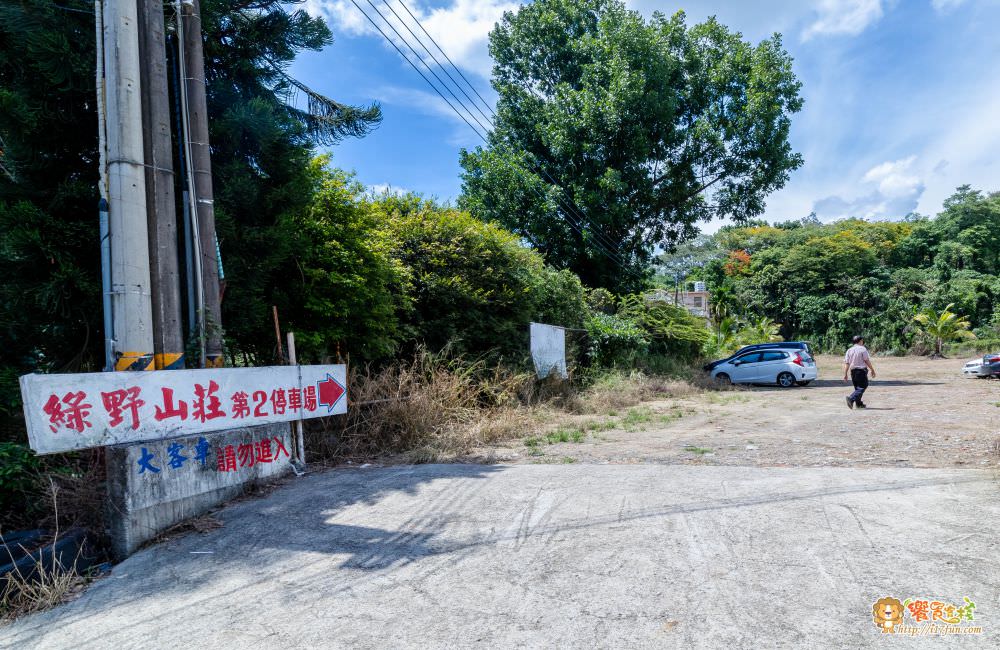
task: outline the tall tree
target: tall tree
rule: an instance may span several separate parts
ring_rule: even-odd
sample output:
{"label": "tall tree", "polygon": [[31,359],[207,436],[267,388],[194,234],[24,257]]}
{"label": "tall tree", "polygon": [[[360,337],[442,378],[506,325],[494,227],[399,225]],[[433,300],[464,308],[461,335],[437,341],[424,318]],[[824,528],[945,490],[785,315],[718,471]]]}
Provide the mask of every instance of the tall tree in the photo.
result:
{"label": "tall tree", "polygon": [[[97,119],[94,107],[95,28],[92,3],[78,1],[22,0],[0,3],[0,277],[0,411],[17,410],[17,374],[32,370],[94,370],[102,358],[99,243],[97,211],[98,191]],[[382,118],[378,106],[351,107],[321,96],[288,75],[285,69],[300,51],[321,49],[333,40],[325,23],[275,0],[203,0],[202,7],[219,240],[229,281],[224,318],[235,348],[270,352],[269,308],[287,294],[282,286],[297,275],[289,214],[307,207],[316,179],[309,169],[313,143],[331,144],[344,137],[363,135]],[[168,32],[174,16],[167,8]]]}
{"label": "tall tree", "polygon": [[539,0],[507,14],[490,35],[490,51],[494,58],[493,85],[499,95],[495,125],[486,147],[462,152],[463,192],[461,204],[480,217],[498,221],[536,246],[551,262],[577,271],[588,285],[625,290],[642,284],[655,247],[668,248],[695,235],[697,222],[725,215],[743,221],[763,213],[765,195],[780,188],[803,160],[789,146],[790,115],[801,109],[800,88],[778,34],[754,46],[713,19],[689,28],[682,12],[668,18],[657,12],[648,23],[618,0]]}
{"label": "tall tree", "polygon": [[310,165],[314,143],[333,144],[346,137],[363,136],[382,119],[378,106],[352,107],[323,97],[289,75],[285,69],[300,51],[321,49],[334,40],[325,22],[300,10],[285,10],[291,3],[274,0],[202,0],[202,10],[218,238],[227,280],[223,303],[223,323],[229,352],[244,354],[249,362],[271,361],[275,348],[270,306],[277,305],[282,318],[294,326],[308,319],[310,313],[301,297],[309,282],[302,268],[315,254],[303,246],[322,247],[326,242],[303,239],[300,229],[301,215],[308,211],[317,187],[317,175]]}
{"label": "tall tree", "polygon": [[98,166],[96,114],[94,110],[94,19],[86,4],[74,4],[69,10],[41,0],[0,3],[0,150],[0,268],[0,402],[14,407],[18,400],[16,374],[38,368],[65,369],[87,368],[90,360],[101,358],[100,274],[97,199]]}

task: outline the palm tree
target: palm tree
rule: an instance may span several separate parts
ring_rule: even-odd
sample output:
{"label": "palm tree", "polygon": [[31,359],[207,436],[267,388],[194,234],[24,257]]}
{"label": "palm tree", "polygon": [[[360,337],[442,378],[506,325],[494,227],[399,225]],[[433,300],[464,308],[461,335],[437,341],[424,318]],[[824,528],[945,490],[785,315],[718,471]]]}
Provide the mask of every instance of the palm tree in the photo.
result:
{"label": "palm tree", "polygon": [[711,337],[705,346],[705,353],[710,356],[727,356],[740,347],[741,343],[739,336],[741,324],[736,318],[727,316],[714,322],[713,329]]}
{"label": "palm tree", "polygon": [[748,321],[744,329],[744,336],[748,344],[756,343],[775,342],[780,342],[784,338],[779,334],[780,328],[780,324],[774,322],[765,316],[752,319]]}
{"label": "palm tree", "polygon": [[975,335],[969,331],[971,324],[965,316],[961,316],[951,311],[955,303],[950,303],[943,310],[939,312],[929,307],[914,316],[913,320],[919,324],[922,332],[935,340],[935,351],[933,357],[943,358],[942,347],[944,342],[965,339],[974,339]]}
{"label": "palm tree", "polygon": [[727,318],[735,316],[739,308],[739,302],[731,285],[727,284],[722,284],[710,289],[709,304],[710,315],[714,323],[718,323]]}

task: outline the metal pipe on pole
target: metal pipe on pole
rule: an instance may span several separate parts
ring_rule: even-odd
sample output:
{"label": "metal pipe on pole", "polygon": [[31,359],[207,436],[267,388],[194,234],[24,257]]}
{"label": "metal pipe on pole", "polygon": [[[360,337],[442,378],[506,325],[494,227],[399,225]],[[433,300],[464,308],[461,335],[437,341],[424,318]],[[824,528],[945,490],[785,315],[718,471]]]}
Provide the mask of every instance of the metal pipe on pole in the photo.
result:
{"label": "metal pipe on pole", "polygon": [[95,11],[96,61],[95,69],[96,111],[98,119],[99,185],[99,218],[102,284],[103,327],[104,332],[105,362],[103,370],[107,372],[114,370],[115,359],[114,326],[112,302],[111,255],[108,195],[106,126],[106,109],[103,42],[103,0],[94,0]]}
{"label": "metal pipe on pole", "polygon": [[180,277],[177,248],[177,222],[174,189],[174,179],[163,10],[161,0],[138,0],[139,22],[139,43],[142,56],[142,86],[143,130],[150,255],[155,369],[184,369],[184,340],[181,313]]}
{"label": "metal pipe on pole", "polygon": [[138,30],[138,8],[136,0],[117,0],[106,4],[103,13],[103,39],[107,130],[107,166],[112,292],[111,297],[116,347],[115,370],[153,370],[153,336],[143,139],[140,56]]}
{"label": "metal pipe on pole", "polygon": [[199,352],[198,367],[206,368],[206,331],[204,315],[205,307],[201,246],[200,231],[198,220],[197,202],[194,187],[194,168],[192,162],[192,150],[190,132],[190,120],[185,43],[185,22],[182,17],[182,0],[175,0],[176,23],[178,43],[177,50],[178,66],[181,78],[178,84],[180,102],[181,136],[181,160],[184,167],[184,212],[186,219],[185,234],[189,237],[186,242],[192,262],[188,267],[189,284],[194,286],[194,319],[190,321],[192,329],[197,332]]}
{"label": "metal pipe on pole", "polygon": [[[299,476],[305,469],[304,437],[302,420],[301,418],[293,422],[293,428],[295,435],[295,446],[298,448],[296,454],[299,467],[292,466]],[[289,365],[298,365],[296,353],[294,332],[287,332],[287,344]]]}
{"label": "metal pipe on pole", "polygon": [[[190,196],[189,189],[189,175],[186,133],[184,126],[186,120],[183,113],[186,102],[186,91],[180,81],[180,60],[183,54],[179,42],[178,33],[167,37],[167,53],[175,104],[174,110],[177,139],[177,152],[180,171],[180,181],[182,213],[185,280],[185,289],[187,308],[187,335],[191,337],[198,335],[198,314],[196,285],[201,279],[195,277]],[[177,26],[180,31],[180,10],[177,2],[176,9]],[[201,356],[197,363],[201,366]]]}
{"label": "metal pipe on pole", "polygon": [[190,157],[189,163],[193,169],[194,182],[190,190],[194,196],[193,209],[197,216],[197,227],[194,238],[199,241],[198,251],[203,299],[202,312],[199,316],[203,329],[205,342],[204,367],[219,367],[223,366],[221,327],[221,300],[216,239],[205,77],[200,9],[198,0],[182,0],[180,4],[182,29],[183,71],[183,84],[186,88],[187,135]]}

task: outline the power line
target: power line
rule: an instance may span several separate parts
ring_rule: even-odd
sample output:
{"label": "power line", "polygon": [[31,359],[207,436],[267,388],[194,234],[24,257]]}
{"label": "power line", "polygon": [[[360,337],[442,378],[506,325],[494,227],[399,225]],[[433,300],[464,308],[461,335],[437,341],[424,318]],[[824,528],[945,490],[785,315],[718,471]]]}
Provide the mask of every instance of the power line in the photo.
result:
{"label": "power line", "polygon": [[[563,207],[573,214],[578,223],[589,226],[588,231],[595,237],[599,239],[604,246],[612,250],[621,258],[621,246],[615,242],[595,224],[581,214],[572,204],[572,200],[567,196],[567,203]],[[397,0],[436,48],[445,58],[471,89],[479,98],[495,118],[497,114],[453,61],[402,0]],[[405,23],[390,5],[388,0],[382,0],[397,17],[431,57],[438,66],[442,67],[462,93],[475,105],[475,103],[450,74],[447,70]],[[547,178],[549,182],[558,187],[565,192],[565,188],[553,178],[543,166],[538,165],[535,171],[539,172]],[[476,106],[480,113],[495,128],[495,124]],[[529,87],[529,92],[538,99],[543,99]],[[552,163],[541,155],[543,162]]]}
{"label": "power line", "polygon": [[423,78],[452,109],[457,114],[461,117],[472,130],[481,138],[485,140],[485,138],[465,117],[461,112],[456,109],[451,103],[437,88],[427,77],[403,52],[396,44],[362,8],[356,0],[351,0],[352,4],[367,18],[376,29],[396,50],[400,55]]}
{"label": "power line", "polygon": [[[386,24],[412,53],[417,60],[431,73],[452,97],[458,105],[464,109],[468,115],[484,132],[488,133],[490,128],[485,125],[473,114],[434,70],[431,66],[426,63],[413,47],[407,39],[405,39],[392,23],[388,17],[379,10],[371,0],[366,0],[371,7]],[[492,124],[487,118],[487,122],[492,126]],[[383,3],[388,7],[391,9],[387,3]],[[484,135],[479,135],[485,140]]]}
{"label": "power line", "polygon": [[[621,247],[592,222],[584,217],[573,205],[568,193],[541,165],[537,165],[535,171],[541,173],[555,186],[566,194],[566,198],[558,200],[559,205],[573,216],[567,215],[567,220],[571,222],[576,221],[576,230],[586,239],[587,235],[583,232],[584,228],[593,238],[593,243],[614,261],[626,269],[627,264],[621,254]],[[402,0],[398,0],[413,20],[466,83],[469,87],[480,99],[495,118],[496,113],[446,53],[440,45],[426,29]],[[475,105],[475,103],[441,63],[428,49],[421,39],[415,34],[392,7],[387,0],[382,0],[386,5],[420,45],[431,57],[437,65],[441,67],[460,91]],[[417,58],[421,58],[410,44],[393,28],[395,32]],[[495,124],[477,106],[477,109],[495,131]],[[448,89],[450,94],[472,115],[468,108]],[[421,59],[422,64],[430,70],[430,66]],[[447,87],[441,79],[435,74],[436,79]],[[388,23],[389,21],[379,12],[380,17]],[[476,119],[477,124],[489,131]],[[541,99],[538,95],[532,92],[535,97]],[[483,138],[488,145],[487,139]]]}
{"label": "power line", "polygon": [[[358,3],[356,0],[351,0],[356,7],[372,24],[376,29],[394,48],[420,75],[448,105],[482,140],[488,144],[487,138],[477,129],[471,124],[462,112],[457,110],[454,106],[420,69],[402,51],[396,44],[374,20]],[[424,66],[430,68],[419,56],[410,44],[394,29],[397,34],[404,43]],[[603,252],[611,259],[616,262],[628,272],[632,272],[620,261],[615,259],[612,252],[598,248]],[[585,236],[579,225],[573,222],[573,220],[568,218],[566,222],[582,236]],[[537,188],[533,188],[543,200],[549,200]],[[385,17],[381,12],[377,12],[380,17],[389,24]],[[483,128],[481,124],[473,117],[474,120]],[[449,90],[450,94],[455,95]],[[372,4],[370,0],[367,1]],[[441,79],[435,75],[440,80]]]}
{"label": "power line", "polygon": [[[464,95],[483,118],[490,122],[490,119],[452,76],[448,70],[427,47],[423,42],[406,23],[387,0],[383,2],[413,37],[421,46],[426,53],[430,56],[437,66],[441,68],[460,92]],[[422,25],[411,13],[410,15],[419,26],[423,29]],[[431,42],[436,43],[432,37]],[[426,30],[423,31],[426,35]]]}
{"label": "power line", "polygon": [[435,46],[448,61],[486,108],[495,116],[495,112],[488,102],[486,101],[475,87],[455,64],[447,54],[440,46],[437,42],[427,31],[419,20],[415,16],[403,0],[398,0],[403,7],[414,21]]}

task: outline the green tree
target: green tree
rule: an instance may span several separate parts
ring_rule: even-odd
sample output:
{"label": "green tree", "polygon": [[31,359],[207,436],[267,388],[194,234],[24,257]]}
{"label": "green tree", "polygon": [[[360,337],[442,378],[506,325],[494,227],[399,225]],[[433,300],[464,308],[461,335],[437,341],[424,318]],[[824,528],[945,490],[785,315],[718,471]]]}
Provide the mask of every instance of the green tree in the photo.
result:
{"label": "green tree", "polygon": [[684,357],[693,357],[709,339],[711,334],[704,320],[693,315],[682,307],[658,300],[652,300],[640,294],[631,294],[622,297],[619,304],[618,315],[639,325],[645,330],[651,342],[650,351],[655,354],[672,354]]}
{"label": "green tree", "polygon": [[[1000,193],[984,196],[982,192],[972,189],[968,184],[958,187],[954,194],[944,201],[942,212],[934,222],[934,227],[943,244],[939,246],[938,258],[944,257],[939,265],[952,269],[967,269],[994,274],[1000,273]],[[939,264],[939,260],[935,258],[935,266]]]}
{"label": "green tree", "polygon": [[587,311],[583,288],[578,278],[568,271],[558,271],[546,265],[538,253],[524,246],[518,237],[495,224],[485,223],[460,210],[442,207],[414,196],[384,196],[373,204],[378,220],[383,223],[392,256],[406,269],[409,276],[412,309],[407,313],[402,324],[405,341],[421,342],[437,350],[451,343],[455,352],[478,354],[495,352],[519,358],[528,352],[528,323],[534,321],[574,328],[581,327]]}
{"label": "green tree", "polygon": [[[287,74],[286,69],[301,50],[319,50],[334,41],[327,24],[301,10],[288,10],[289,3],[267,0],[235,4],[226,0],[202,0],[202,9],[217,229],[227,282],[223,305],[223,322],[229,350],[251,363],[271,363],[276,346],[269,318],[272,304],[278,306],[280,314],[309,331],[322,331],[315,323],[303,321],[313,297],[302,294],[302,288],[317,280],[304,277],[310,262],[319,264],[312,271],[330,270],[331,261],[319,262],[320,255],[332,244],[328,238],[304,238],[301,217],[308,212],[317,215],[313,195],[318,186],[315,170],[310,167],[315,142],[332,144],[345,137],[364,135],[382,119],[378,107],[349,107],[314,93]],[[355,227],[353,212],[342,211],[349,223],[321,225],[348,235]],[[311,339],[313,352],[322,353],[319,339]],[[373,341],[374,348],[383,349],[383,342]],[[350,300],[345,295],[332,300]],[[338,340],[348,342],[331,330]],[[352,339],[351,347],[360,352]]]}
{"label": "green tree", "polygon": [[912,318],[920,325],[922,332],[935,341],[935,349],[934,356],[943,357],[942,351],[943,343],[952,341],[976,338],[970,330],[971,324],[966,317],[950,311],[954,304],[948,304],[941,312],[929,307],[917,314]]}
{"label": "green tree", "polygon": [[767,316],[749,319],[742,333],[746,344],[777,342],[784,340],[779,334],[780,330],[780,324],[772,322]]}
{"label": "green tree", "polygon": [[80,370],[93,368],[93,360],[101,356],[100,270],[97,204],[97,122],[94,110],[94,20],[85,13],[63,11],[50,1],[0,2],[0,163],[5,171],[0,174],[0,335],[0,365],[13,368],[17,374],[33,370]]}
{"label": "green tree", "polygon": [[[6,280],[0,285],[0,363],[18,370],[94,370],[102,357],[99,244],[97,222],[97,119],[94,109],[94,19],[86,4],[71,12],[48,0],[22,0],[0,4],[0,272]],[[205,0],[201,2],[218,233],[229,284],[223,306],[230,347],[255,361],[268,360],[274,347],[268,316],[272,303],[284,309],[285,283],[297,274],[292,240],[284,226],[292,213],[307,209],[313,180],[308,170],[312,144],[365,133],[381,119],[378,107],[348,107],[311,92],[284,71],[302,49],[319,49],[333,40],[324,22],[277,0],[237,3],[226,0]]]}
{"label": "green tree", "polygon": [[740,221],[762,214],[766,195],[782,186],[803,160],[788,145],[789,117],[803,106],[791,61],[777,35],[754,46],[713,19],[689,28],[682,12],[668,18],[657,12],[649,22],[617,0],[540,0],[507,14],[489,37],[494,62],[493,86],[499,94],[496,123],[486,147],[461,153],[463,188],[461,205],[479,217],[501,223],[530,242],[552,263],[576,271],[586,284],[624,292],[642,286],[654,247],[668,248],[696,235],[695,223],[725,214]]}
{"label": "green tree", "polygon": [[365,198],[365,188],[346,172],[328,167],[327,156],[313,161],[312,170],[317,182],[308,209],[291,213],[280,225],[287,241],[283,243],[294,251],[295,269],[289,268],[290,275],[281,288],[287,311],[283,312],[286,328],[295,331],[301,358],[317,360],[332,356],[338,348],[360,361],[385,359],[395,351],[403,335],[400,324],[409,308],[409,272],[391,254],[392,247],[377,213]]}

